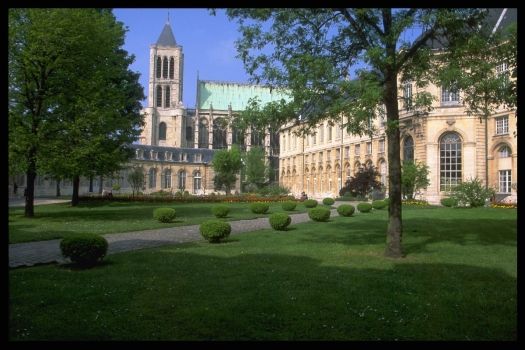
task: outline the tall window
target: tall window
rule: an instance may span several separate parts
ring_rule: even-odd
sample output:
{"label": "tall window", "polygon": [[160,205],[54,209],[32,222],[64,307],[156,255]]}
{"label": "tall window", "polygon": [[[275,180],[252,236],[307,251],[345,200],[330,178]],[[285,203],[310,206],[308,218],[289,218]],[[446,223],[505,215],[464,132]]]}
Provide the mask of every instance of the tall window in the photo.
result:
{"label": "tall window", "polygon": [[386,140],[383,139],[379,140],[378,149],[379,147],[378,152],[380,153],[384,153],[385,151],[385,141]]}
{"label": "tall window", "polygon": [[511,191],[511,170],[500,170],[499,173],[499,192],[502,193],[510,193]]}
{"label": "tall window", "polygon": [[186,172],[183,170],[179,172],[178,177],[178,187],[180,190],[184,190],[186,186]]}
{"label": "tall window", "polygon": [[330,141],[332,140],[332,126],[329,125],[328,127],[328,131],[327,140]]}
{"label": "tall window", "polygon": [[175,58],[171,57],[169,63],[169,77],[170,79],[174,79],[174,59]]}
{"label": "tall window", "polygon": [[452,87],[442,87],[441,100],[441,101],[443,105],[452,104],[457,104],[459,101],[459,93],[457,89]]}
{"label": "tall window", "polygon": [[164,107],[166,108],[170,108],[170,88],[171,87],[167,86],[165,88],[165,100]]}
{"label": "tall window", "polygon": [[360,155],[360,144],[356,144],[355,147],[355,155],[358,156]]}
{"label": "tall window", "polygon": [[227,125],[226,121],[222,118],[218,118],[213,121],[213,149],[222,149],[227,148],[227,142],[226,137],[227,129],[226,131]]}
{"label": "tall window", "polygon": [[312,137],[312,145],[315,145],[316,143],[316,134],[314,134],[310,137]]}
{"label": "tall window", "polygon": [[163,188],[171,188],[171,171],[170,169],[166,169],[164,172],[163,181]]}
{"label": "tall window", "polygon": [[411,108],[412,104],[412,82],[410,81],[408,81],[403,83],[403,96],[404,108],[408,110]]}
{"label": "tall window", "polygon": [[494,120],[496,120],[496,134],[499,135],[504,134],[508,134],[508,115],[506,115],[504,116],[498,117]]}
{"label": "tall window", "polygon": [[165,57],[163,57],[163,69],[162,76],[163,78],[167,78],[168,76],[168,59]]}
{"label": "tall window", "polygon": [[197,191],[201,189],[202,184],[202,180],[200,171],[195,171],[193,177],[193,193],[197,193]]}
{"label": "tall window", "polygon": [[156,106],[158,107],[162,107],[162,88],[161,86],[157,86],[156,91]]}
{"label": "tall window", "polygon": [[199,124],[199,134],[198,147],[201,148],[208,148],[209,144],[208,123],[208,122],[205,118],[201,118]]}
{"label": "tall window", "polygon": [[319,141],[321,144],[324,140],[324,125],[322,125],[320,126],[319,135]]}
{"label": "tall window", "polygon": [[502,62],[496,66],[496,71],[497,73],[502,79],[503,86],[507,86],[509,81],[509,77],[508,66],[507,62]]}
{"label": "tall window", "polygon": [[156,186],[156,169],[154,168],[150,168],[149,172],[148,177],[149,188],[155,188]]}
{"label": "tall window", "polygon": [[344,155],[345,159],[348,159],[349,158],[350,150],[350,146],[346,146],[345,148],[345,152]]}
{"label": "tall window", "polygon": [[159,125],[159,140],[166,140],[166,128],[167,128],[165,123],[163,122],[162,121]]}
{"label": "tall window", "polygon": [[263,146],[264,138],[264,134],[263,132],[256,129],[252,126],[251,131],[251,146]]}
{"label": "tall window", "polygon": [[462,145],[461,140],[458,134],[453,132],[443,134],[439,145],[440,155],[440,191],[450,191],[455,186],[461,183],[462,175]]}
{"label": "tall window", "polygon": [[407,136],[404,141],[403,152],[403,160],[406,161],[414,161],[414,142],[412,137],[411,136]]}
{"label": "tall window", "polygon": [[366,143],[367,151],[367,155],[371,155],[372,153],[372,142],[368,142]]}
{"label": "tall window", "polygon": [[283,151],[286,151],[286,135],[283,135]]}
{"label": "tall window", "polygon": [[379,164],[380,180],[383,186],[387,186],[387,165],[385,161],[383,160],[381,160]]}
{"label": "tall window", "polygon": [[498,153],[499,158],[505,158],[510,157],[511,153],[511,151],[509,147],[505,145],[504,145],[499,148]]}
{"label": "tall window", "polygon": [[161,57],[157,57],[156,68],[156,78],[161,78],[161,68],[162,66]]}

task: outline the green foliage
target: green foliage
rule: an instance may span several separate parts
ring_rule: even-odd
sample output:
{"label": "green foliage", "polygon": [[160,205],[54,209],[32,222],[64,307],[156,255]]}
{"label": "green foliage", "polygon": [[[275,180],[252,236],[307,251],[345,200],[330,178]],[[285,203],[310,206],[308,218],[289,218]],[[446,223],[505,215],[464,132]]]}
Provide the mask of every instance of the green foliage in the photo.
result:
{"label": "green foliage", "polygon": [[287,226],[291,223],[291,218],[288,214],[282,213],[274,213],[269,216],[269,222],[271,226],[274,230],[279,230],[281,231],[286,230]]}
{"label": "green foliage", "polygon": [[313,199],[308,199],[303,202],[303,203],[306,208],[315,208],[318,204],[317,200]]}
{"label": "green foliage", "polygon": [[175,219],[176,215],[176,210],[172,208],[156,208],[153,213],[153,217],[160,222],[167,223],[171,222]]}
{"label": "green foliage", "polygon": [[229,213],[230,209],[228,206],[222,205],[215,205],[217,206],[213,206],[211,212],[212,210],[213,215],[214,215],[218,218],[222,218],[227,217],[228,213]]}
{"label": "green foliage", "polygon": [[272,184],[270,185],[264,186],[258,189],[257,190],[256,192],[261,195],[265,196],[286,195],[290,193],[290,191],[288,187],[282,186],[278,184]]}
{"label": "green foliage", "polygon": [[89,233],[82,234],[76,234],[62,239],[60,243],[61,254],[66,258],[70,258],[72,262],[84,267],[90,267],[100,262],[106,255],[108,247],[108,243],[106,239],[100,235]]}
{"label": "green foliage", "polygon": [[343,204],[337,207],[337,211],[339,214],[339,215],[347,217],[352,216],[355,211],[355,207],[353,205],[347,204]]}
{"label": "green foliage", "polygon": [[476,176],[476,178],[463,182],[455,187],[451,193],[450,197],[456,202],[458,207],[477,207],[484,206],[489,199],[495,194],[495,190],[491,188],[486,188],[481,181]]}
{"label": "green foliage", "polygon": [[266,214],[269,209],[269,205],[268,203],[256,202],[250,204],[250,209],[253,213],[260,214]]}
{"label": "green foliage", "polygon": [[377,180],[381,175],[373,165],[372,166],[359,168],[358,172],[348,180],[346,182],[344,187],[340,191],[340,195],[344,194],[349,192],[352,196],[356,196],[365,197],[373,190],[381,190],[382,186],[381,182]]}
{"label": "green foliage", "polygon": [[430,184],[429,173],[429,167],[423,163],[419,162],[415,163],[410,161],[405,161],[407,162],[403,162],[402,169],[402,194],[408,199],[413,199],[414,193],[422,189],[426,188]]}
{"label": "green foliage", "polygon": [[442,198],[440,201],[441,204],[446,207],[453,207],[457,206],[457,201],[453,198]]}
{"label": "green foliage", "polygon": [[369,203],[368,203],[362,202],[364,203],[358,203],[357,208],[359,212],[364,213],[370,212],[372,208],[372,205]]}
{"label": "green foliage", "polygon": [[247,184],[256,186],[258,188],[262,187],[266,181],[266,176],[268,171],[268,167],[265,161],[266,158],[264,150],[262,147],[252,147],[245,155],[245,167],[244,174],[246,177],[246,182]]}
{"label": "green foliage", "polygon": [[217,151],[215,154],[212,161],[212,165],[215,173],[214,180],[214,190],[225,190],[226,194],[231,194],[231,189],[234,185],[237,179],[237,175],[242,167],[241,153],[237,145],[233,145],[230,150],[225,149]]}
{"label": "green foliage", "polygon": [[142,189],[144,185],[145,175],[144,177],[144,172],[143,167],[139,166],[137,167],[133,167],[128,174],[127,179],[132,189],[132,196],[136,196],[134,195],[139,193]]}
{"label": "green foliage", "polygon": [[282,205],[283,210],[290,211],[296,210],[295,209],[297,205],[297,202],[293,201],[285,201],[287,202],[283,202]]}
{"label": "green foliage", "polygon": [[312,220],[321,222],[325,222],[329,220],[331,212],[330,209],[323,207],[319,207],[317,208],[313,208],[308,210],[308,215]]}
{"label": "green foliage", "polygon": [[375,200],[374,202],[373,200],[371,204],[374,209],[382,209],[386,207],[387,207],[388,203],[387,203],[383,200]]}
{"label": "green foliage", "polygon": [[219,243],[222,239],[226,238],[230,235],[231,231],[231,225],[227,222],[222,221],[218,220],[209,220],[202,223],[199,228],[201,235],[207,240],[211,243]]}
{"label": "green foliage", "polygon": [[333,205],[335,202],[336,201],[332,198],[328,197],[323,199],[323,204],[329,206]]}

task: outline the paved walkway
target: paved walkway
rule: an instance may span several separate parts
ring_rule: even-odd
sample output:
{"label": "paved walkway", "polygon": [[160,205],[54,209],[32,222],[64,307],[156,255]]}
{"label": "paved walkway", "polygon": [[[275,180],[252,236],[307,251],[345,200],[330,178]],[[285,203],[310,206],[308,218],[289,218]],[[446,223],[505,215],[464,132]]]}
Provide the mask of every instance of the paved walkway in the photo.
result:
{"label": "paved walkway", "polygon": [[[116,233],[103,235],[107,240],[109,244],[108,249],[108,255],[121,252],[172,244],[203,240],[199,230],[199,225],[173,227],[162,229],[149,230],[123,233]],[[62,257],[59,246],[61,239],[53,240],[23,243],[9,244],[9,267],[31,266],[36,264],[51,263],[55,262],[62,263],[68,262]],[[264,229],[271,227],[267,217],[257,219],[247,220],[231,221],[232,235],[236,234]],[[290,214],[292,220],[291,224],[295,224],[305,222],[310,220],[307,213]],[[338,216],[336,209],[331,209],[331,217]]]}
{"label": "paved walkway", "polygon": [[[71,200],[67,199],[45,198],[35,198],[34,201],[34,205],[40,205],[49,204],[60,203],[71,202]],[[25,199],[23,198],[9,198],[9,207],[14,207],[25,206]]]}

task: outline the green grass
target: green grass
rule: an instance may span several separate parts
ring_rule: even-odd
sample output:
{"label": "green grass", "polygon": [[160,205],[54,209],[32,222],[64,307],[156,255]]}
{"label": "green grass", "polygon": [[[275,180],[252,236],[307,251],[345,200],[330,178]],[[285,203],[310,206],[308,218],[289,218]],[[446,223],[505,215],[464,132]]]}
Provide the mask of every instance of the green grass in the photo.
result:
{"label": "green grass", "polygon": [[[89,202],[81,204],[77,207],[71,207],[69,203],[43,205],[35,207],[35,218],[24,218],[24,207],[9,208],[9,243],[17,243],[33,241],[57,239],[62,238],[73,233],[86,232],[99,234],[118,233],[170,227],[199,224],[204,220],[215,218],[210,209],[218,203],[160,203],[128,202]],[[270,208],[267,214],[255,214],[250,211],[248,203],[226,203],[231,209],[225,220],[229,221],[265,217],[274,212],[284,212],[280,203],[270,203]],[[176,219],[171,223],[161,223],[153,218],[153,210],[160,207],[170,207],[176,209]],[[298,205],[293,213],[305,212],[304,206]]]}
{"label": "green grass", "polygon": [[198,242],[117,254],[106,257],[104,264],[88,270],[78,270],[70,266],[51,265],[9,270],[9,336],[14,340],[517,340],[517,280],[516,209],[467,209],[438,208],[430,209],[409,208],[403,211],[405,258],[397,260],[383,257],[388,212],[383,210],[351,217],[334,217],[327,223],[297,223],[285,232],[266,230],[235,235],[220,245]]}

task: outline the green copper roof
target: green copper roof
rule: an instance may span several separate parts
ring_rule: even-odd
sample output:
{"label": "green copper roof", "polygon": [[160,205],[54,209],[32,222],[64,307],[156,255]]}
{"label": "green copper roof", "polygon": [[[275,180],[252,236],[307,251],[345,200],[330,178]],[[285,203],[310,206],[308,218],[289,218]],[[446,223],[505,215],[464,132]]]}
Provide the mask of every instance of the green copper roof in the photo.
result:
{"label": "green copper roof", "polygon": [[227,110],[230,104],[233,111],[239,111],[244,110],[249,99],[257,96],[263,105],[269,102],[276,101],[281,99],[290,100],[284,92],[273,89],[271,92],[269,87],[252,84],[243,84],[228,82],[198,81],[197,93],[198,105],[198,109],[210,109],[210,105],[213,109],[220,110]]}

